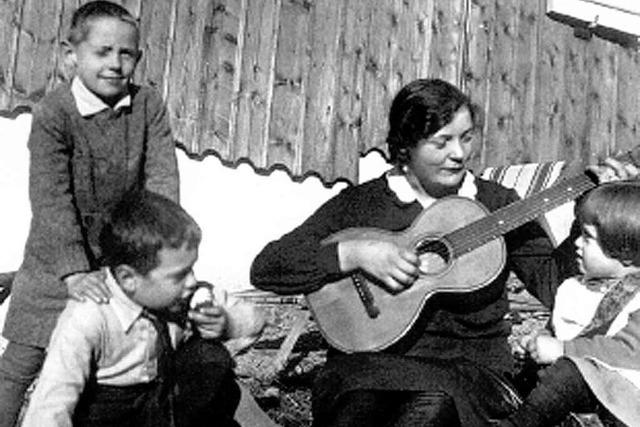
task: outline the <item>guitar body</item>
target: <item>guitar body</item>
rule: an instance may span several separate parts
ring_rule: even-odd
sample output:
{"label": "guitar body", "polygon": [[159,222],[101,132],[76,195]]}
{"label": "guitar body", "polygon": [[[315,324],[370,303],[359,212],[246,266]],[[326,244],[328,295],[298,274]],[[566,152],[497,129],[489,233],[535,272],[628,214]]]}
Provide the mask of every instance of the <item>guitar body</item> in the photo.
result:
{"label": "guitar body", "polygon": [[408,229],[397,233],[371,228],[349,228],[326,238],[325,243],[356,239],[370,239],[393,242],[400,246],[415,250],[421,257],[421,274],[411,287],[397,294],[391,294],[362,274],[347,277],[339,281],[327,284],[320,289],[307,295],[307,301],[321,332],[332,346],[346,352],[376,351],[386,348],[400,339],[414,324],[428,299],[438,292],[457,293],[474,291],[491,282],[502,270],[506,257],[505,241],[499,236],[468,252],[458,255],[450,241],[446,238],[447,233],[488,215],[488,211],[474,200],[453,196],[438,200],[421,214]]}

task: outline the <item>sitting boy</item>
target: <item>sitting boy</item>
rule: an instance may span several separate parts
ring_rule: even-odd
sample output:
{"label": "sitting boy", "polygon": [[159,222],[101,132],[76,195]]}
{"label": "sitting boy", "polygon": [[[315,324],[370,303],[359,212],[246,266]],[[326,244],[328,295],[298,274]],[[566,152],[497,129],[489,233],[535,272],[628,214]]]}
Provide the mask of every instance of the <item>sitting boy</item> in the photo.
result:
{"label": "sitting boy", "polygon": [[[107,304],[70,301],[58,320],[38,382],[31,397],[23,426],[164,426],[237,425],[233,419],[240,394],[234,375],[232,357],[219,340],[226,328],[225,311],[219,307],[208,307],[204,313],[190,310],[187,317],[188,298],[197,286],[192,269],[197,258],[201,232],[195,221],[177,204],[162,196],[146,191],[128,194],[114,209],[100,236],[100,244],[104,259],[106,282],[113,296]],[[196,325],[191,331],[189,323]]]}

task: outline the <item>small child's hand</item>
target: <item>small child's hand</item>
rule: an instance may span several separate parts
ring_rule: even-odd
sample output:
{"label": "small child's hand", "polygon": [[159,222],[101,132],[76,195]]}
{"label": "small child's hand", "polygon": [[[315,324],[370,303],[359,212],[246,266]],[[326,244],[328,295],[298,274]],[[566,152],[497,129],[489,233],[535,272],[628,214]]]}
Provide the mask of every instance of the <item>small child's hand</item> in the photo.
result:
{"label": "small child's hand", "polygon": [[537,336],[529,342],[528,350],[534,360],[538,363],[543,364],[547,364],[555,362],[559,358],[563,356],[564,350],[563,342],[551,336],[545,334]]}
{"label": "small child's hand", "polygon": [[205,305],[195,309],[190,310],[188,314],[189,319],[193,322],[201,337],[207,339],[221,339],[225,333],[227,324],[227,319],[225,310],[221,307],[217,305]]}
{"label": "small child's hand", "polygon": [[72,274],[64,278],[64,282],[67,287],[68,295],[72,298],[79,301],[84,301],[88,298],[97,303],[107,303],[111,296],[111,292],[105,282],[107,275],[101,270],[86,273],[85,272]]}
{"label": "small child's hand", "polygon": [[526,358],[529,354],[529,348],[530,342],[534,339],[534,335],[526,335],[515,341],[514,346],[514,353],[515,357],[522,360]]}

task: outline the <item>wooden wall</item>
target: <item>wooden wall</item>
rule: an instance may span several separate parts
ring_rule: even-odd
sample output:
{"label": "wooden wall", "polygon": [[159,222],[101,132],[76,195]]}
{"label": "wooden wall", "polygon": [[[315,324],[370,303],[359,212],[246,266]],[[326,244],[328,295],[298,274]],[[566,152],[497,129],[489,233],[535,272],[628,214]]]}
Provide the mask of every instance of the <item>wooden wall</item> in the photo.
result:
{"label": "wooden wall", "polygon": [[[137,82],[154,85],[167,100],[177,141],[190,152],[202,155],[214,153],[230,164],[246,159],[261,171],[283,166],[296,178],[315,172],[329,182],[339,178],[356,180],[358,155],[376,147],[384,149],[388,105],[399,87],[418,77],[440,77],[461,86],[482,107],[485,117],[483,137],[474,162],[478,167],[532,161],[579,158],[585,161],[635,145],[640,131],[640,53],[594,36],[590,41],[576,38],[571,27],[545,16],[545,0],[129,0],[120,2],[141,19],[143,58],[137,71]],[[83,2],[76,0],[0,0],[0,110],[36,102],[51,86],[64,79],[58,54],[59,41],[64,38],[72,10]]]}

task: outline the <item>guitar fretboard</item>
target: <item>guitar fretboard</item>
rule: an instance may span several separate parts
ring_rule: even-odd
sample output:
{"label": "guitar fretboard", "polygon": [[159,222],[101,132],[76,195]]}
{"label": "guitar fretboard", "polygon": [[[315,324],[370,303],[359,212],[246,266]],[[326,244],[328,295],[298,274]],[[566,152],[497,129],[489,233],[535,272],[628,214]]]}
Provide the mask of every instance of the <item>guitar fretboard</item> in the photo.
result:
{"label": "guitar fretboard", "polygon": [[452,244],[452,254],[454,258],[469,252],[478,247],[530,221],[548,211],[565,203],[575,199],[581,194],[597,185],[587,175],[583,174],[563,180],[551,187],[525,199],[514,202],[478,220],[448,234],[444,238]]}

